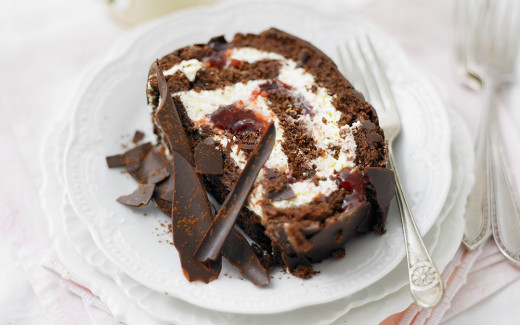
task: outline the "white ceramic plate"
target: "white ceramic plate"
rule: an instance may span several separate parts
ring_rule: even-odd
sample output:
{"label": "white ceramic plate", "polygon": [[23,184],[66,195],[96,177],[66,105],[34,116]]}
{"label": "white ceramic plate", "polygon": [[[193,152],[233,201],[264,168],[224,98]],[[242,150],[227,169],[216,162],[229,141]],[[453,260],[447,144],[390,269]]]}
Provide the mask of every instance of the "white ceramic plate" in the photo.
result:
{"label": "white ceramic plate", "polygon": [[[361,319],[369,323],[377,322],[390,314],[406,307],[411,302],[406,285],[406,265],[404,260],[386,276],[370,286],[354,294],[330,303],[272,315],[243,315],[225,314],[199,308],[175,298],[158,293],[137,283],[115,267],[98,249],[85,225],[74,213],[64,196],[64,192],[60,161],[56,161],[63,153],[63,140],[68,137],[68,131],[61,124],[56,126],[46,139],[42,159],[44,183],[41,193],[42,201],[46,202],[45,211],[54,230],[53,235],[60,259],[74,275],[79,276],[80,284],[86,286],[102,297],[117,318],[130,324],[134,324],[145,319],[147,324],[161,323],[162,321],[185,325],[190,324],[262,324],[275,323],[309,325],[328,324],[345,313],[341,320]],[[437,221],[424,239],[438,267],[443,270],[459,245],[463,227],[463,211],[467,194],[472,182],[472,153],[471,140],[467,130],[458,116],[451,115],[453,135],[452,142],[452,154],[453,176],[450,188],[450,194]],[[63,209],[61,215],[55,208],[61,205]]]}
{"label": "white ceramic plate", "polygon": [[103,66],[84,88],[75,106],[71,126],[71,138],[67,146],[64,165],[67,188],[75,212],[87,225],[100,250],[121,270],[140,283],[159,292],[164,292],[199,306],[220,311],[261,314],[285,311],[300,307],[332,301],[349,295],[373,283],[391,271],[404,257],[404,246],[399,218],[395,208],[390,211],[385,236],[366,235],[347,243],[345,259],[328,260],[316,266],[321,273],[308,280],[302,280],[278,271],[271,273],[274,277],[269,287],[260,289],[241,279],[232,267],[224,263],[222,274],[230,274],[208,284],[187,282],[181,272],[176,250],[170,245],[158,242],[158,223],[168,222],[166,217],[154,209],[133,210],[118,204],[115,200],[119,195],[133,191],[137,184],[128,176],[106,167],[105,156],[121,152],[121,142],[136,129],[144,130],[148,135],[152,135],[148,109],[145,103],[145,86],[148,67],[154,59],[184,45],[207,41],[210,37],[220,34],[232,35],[236,32],[258,32],[273,25],[312,42],[334,58],[336,44],[360,35],[370,34],[387,68],[401,113],[404,131],[396,145],[396,154],[407,195],[421,232],[426,233],[434,223],[440,212],[448,191],[451,177],[449,146],[449,125],[442,103],[435,90],[408,60],[396,43],[370,23],[351,16],[339,18],[321,15],[303,8],[287,5],[259,3],[196,9],[172,15],[135,33],[122,50],[106,60]]}

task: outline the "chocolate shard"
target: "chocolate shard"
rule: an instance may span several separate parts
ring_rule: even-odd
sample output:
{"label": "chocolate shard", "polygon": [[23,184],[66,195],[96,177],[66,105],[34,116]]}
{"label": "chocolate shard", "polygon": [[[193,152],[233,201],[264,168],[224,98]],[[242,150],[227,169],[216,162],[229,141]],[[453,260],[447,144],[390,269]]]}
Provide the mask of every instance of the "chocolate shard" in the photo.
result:
{"label": "chocolate shard", "polygon": [[[174,171],[173,173],[174,168],[172,162],[167,162],[169,163],[165,166],[166,170],[170,176],[162,181],[157,183],[153,198],[154,202],[160,209],[164,211],[161,207],[165,205],[162,201],[170,203],[170,204],[165,206],[170,208],[165,212],[169,217],[171,214],[171,205],[173,199],[174,189]],[[166,159],[161,152],[158,153],[164,157],[165,161]]]}
{"label": "chocolate shard", "polygon": [[[284,227],[283,231],[279,231],[280,240],[276,249],[280,251],[281,257],[292,272],[299,266],[310,266],[314,263],[321,261],[329,257],[332,251],[339,251],[343,249],[346,242],[356,236],[358,227],[367,217],[371,213],[370,202],[363,202],[331,219],[320,225],[320,231],[313,230],[314,235],[306,236],[308,229],[299,224],[293,230],[289,227]],[[312,227],[316,225],[308,224]],[[291,246],[286,244],[291,242]],[[312,250],[308,251],[311,246]]]}
{"label": "chocolate shard", "polygon": [[164,156],[154,147],[150,150],[142,160],[140,165],[136,168],[127,170],[128,172],[135,180],[141,184],[154,184],[158,183],[167,178],[170,174],[167,169],[168,162]]}
{"label": "chocolate shard", "polygon": [[281,191],[276,192],[272,192],[266,193],[266,197],[272,201],[276,201],[287,200],[295,198],[296,196],[294,192],[291,187],[286,185]]}
{"label": "chocolate shard", "polygon": [[[391,201],[395,194],[395,183],[394,172],[390,169],[379,167],[367,167],[364,171],[367,178],[373,189],[375,193],[375,202],[371,202],[375,205],[377,212],[381,214],[382,221],[382,225],[384,225]],[[375,229],[381,231],[385,231],[382,229]]]}
{"label": "chocolate shard", "polygon": [[281,176],[276,170],[268,168],[269,167],[264,167],[264,170],[266,174],[266,179],[271,180],[271,179],[275,179]]}
{"label": "chocolate shard", "polygon": [[154,147],[151,143],[148,142],[125,152],[125,153],[113,156],[106,157],[107,164],[109,168],[118,167],[127,167],[131,169],[138,168],[142,162],[148,154]]}
{"label": "chocolate shard", "polygon": [[132,142],[135,144],[139,143],[140,141],[144,139],[145,134],[142,132],[138,130],[137,129],[133,137]]}
{"label": "chocolate shard", "polygon": [[210,145],[202,142],[196,146],[194,153],[195,168],[197,173],[203,174],[207,174],[218,175],[223,173],[223,162],[222,153],[216,149],[214,145]]}
{"label": "chocolate shard", "polygon": [[112,156],[107,156],[106,159],[107,164],[109,168],[122,167],[126,166],[127,160],[126,162],[126,158],[124,154],[120,154]]}
{"label": "chocolate shard", "polygon": [[116,200],[125,205],[135,207],[142,207],[148,205],[149,201],[150,201],[154,191],[155,184],[142,184],[133,192],[129,195],[121,196]]}
{"label": "chocolate shard", "polygon": [[226,240],[222,248],[223,255],[226,257],[231,264],[238,268],[240,273],[251,282],[257,286],[264,286],[269,284],[270,282],[268,271],[262,264],[260,260],[252,248],[244,237],[240,233],[233,229]]}
{"label": "chocolate shard", "polygon": [[174,181],[173,163],[169,162],[166,168],[170,176],[164,180],[156,184],[156,187],[152,198],[154,203],[162,212],[171,217],[173,206],[172,202],[174,193],[173,191],[175,186]]}
{"label": "chocolate shard", "polygon": [[153,199],[154,205],[159,209],[165,214],[168,216],[171,216],[171,211],[172,213],[173,206],[172,202],[170,202],[159,197],[155,197],[154,195]]}
{"label": "chocolate shard", "polygon": [[212,216],[208,200],[205,192],[199,177],[192,166],[181,154],[175,151],[172,153],[174,168],[173,174],[174,184],[173,206],[171,214],[172,218],[173,237],[173,241],[179,255],[183,272],[185,276],[190,282],[195,281],[201,281],[207,283],[217,278],[221,269],[221,257],[219,256],[214,260],[208,262],[203,265],[195,260],[193,256],[197,247],[204,237],[211,224]]}
{"label": "chocolate shard", "polygon": [[176,151],[186,159],[191,164],[193,164],[193,156],[189,141],[172,98],[167,84],[159,64],[158,60],[152,65],[152,69],[155,69],[158,81],[160,96],[160,104],[155,113],[155,119],[158,125],[161,129],[167,141],[170,152]]}
{"label": "chocolate shard", "polygon": [[219,258],[222,247],[233,227],[236,221],[238,215],[253,185],[258,174],[270,155],[273,148],[276,136],[275,124],[271,122],[266,129],[256,148],[252,153],[245,166],[229,194],[227,196],[218,213],[197,249],[194,256],[195,258],[203,263]]}

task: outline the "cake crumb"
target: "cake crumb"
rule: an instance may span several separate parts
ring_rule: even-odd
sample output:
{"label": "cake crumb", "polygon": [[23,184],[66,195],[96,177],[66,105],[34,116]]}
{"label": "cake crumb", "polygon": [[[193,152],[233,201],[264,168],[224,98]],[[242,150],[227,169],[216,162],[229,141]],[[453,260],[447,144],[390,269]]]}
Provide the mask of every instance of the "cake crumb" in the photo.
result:
{"label": "cake crumb", "polygon": [[313,275],[320,273],[320,271],[315,271],[313,267],[311,266],[304,266],[300,265],[296,267],[292,273],[296,276],[300,278],[306,279],[310,279]]}

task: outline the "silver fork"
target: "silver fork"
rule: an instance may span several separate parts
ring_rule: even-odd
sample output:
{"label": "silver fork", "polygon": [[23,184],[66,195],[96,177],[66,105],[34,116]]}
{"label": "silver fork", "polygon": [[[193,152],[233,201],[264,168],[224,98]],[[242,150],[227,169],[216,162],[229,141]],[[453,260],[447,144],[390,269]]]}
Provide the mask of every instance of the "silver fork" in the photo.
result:
{"label": "silver fork", "polygon": [[491,1],[486,0],[476,1],[459,0],[455,4],[455,19],[457,35],[456,44],[459,76],[464,84],[468,85],[475,90],[481,90],[483,98],[483,108],[476,145],[476,183],[469,197],[465,216],[466,224],[463,242],[470,249],[476,248],[484,242],[492,233],[497,244],[502,253],[513,262],[520,265],[520,212],[518,197],[514,189],[510,168],[505,160],[502,139],[498,131],[497,118],[494,105],[494,99],[497,89],[514,81],[514,74],[520,36],[520,7],[517,0]]}
{"label": "silver fork", "polygon": [[[398,110],[383,67],[371,41],[367,36],[365,43],[357,39],[343,46],[338,47],[338,52],[342,69],[347,76],[345,62],[347,57],[352,74],[347,74],[350,79],[359,83],[355,84],[367,98],[377,111],[380,124],[388,141],[389,159],[389,166],[395,173],[397,201],[401,217],[407,255],[410,290],[413,297],[417,304],[426,308],[436,306],[441,300],[444,294],[444,285],[441,277],[430,257],[419,233],[412,214],[405,197],[394,159],[392,147],[393,142],[399,135],[401,128],[401,123]],[[362,60],[357,60],[358,56]]]}

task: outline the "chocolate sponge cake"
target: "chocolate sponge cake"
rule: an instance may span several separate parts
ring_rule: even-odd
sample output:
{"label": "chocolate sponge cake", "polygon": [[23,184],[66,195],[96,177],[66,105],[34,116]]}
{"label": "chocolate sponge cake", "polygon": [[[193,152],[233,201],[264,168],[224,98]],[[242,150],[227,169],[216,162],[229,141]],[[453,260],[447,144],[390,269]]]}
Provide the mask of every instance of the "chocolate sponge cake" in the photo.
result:
{"label": "chocolate sponge cake", "polygon": [[[301,277],[308,277],[313,273],[312,264],[332,256],[343,257],[345,243],[355,235],[368,232],[384,233],[386,216],[393,193],[393,173],[385,168],[387,160],[387,145],[375,111],[341,74],[332,60],[311,44],[277,29],[270,29],[259,34],[236,34],[229,43],[222,37],[213,38],[206,44],[198,44],[179,49],[159,60],[159,64],[191,148],[196,153],[207,149],[215,163],[215,168],[205,168],[206,172],[201,171],[206,189],[221,204],[234,185],[269,123],[274,123],[276,131],[274,146],[269,157],[263,166],[239,215],[238,224],[257,244],[255,249],[265,264],[286,266],[291,273]],[[156,70],[150,69],[147,87],[148,104],[156,111],[161,101]],[[172,155],[165,140],[164,131],[153,113],[154,129],[158,137],[158,144],[171,160]]]}

